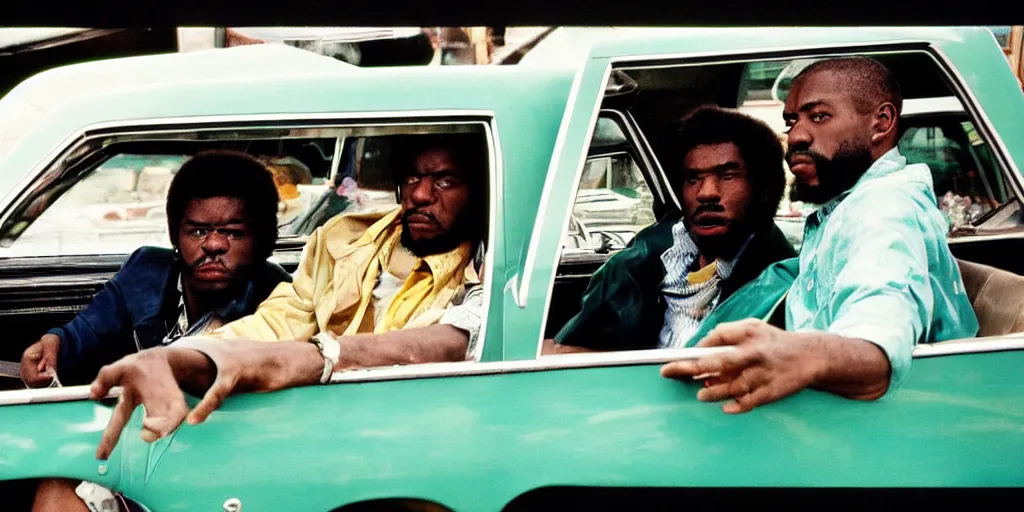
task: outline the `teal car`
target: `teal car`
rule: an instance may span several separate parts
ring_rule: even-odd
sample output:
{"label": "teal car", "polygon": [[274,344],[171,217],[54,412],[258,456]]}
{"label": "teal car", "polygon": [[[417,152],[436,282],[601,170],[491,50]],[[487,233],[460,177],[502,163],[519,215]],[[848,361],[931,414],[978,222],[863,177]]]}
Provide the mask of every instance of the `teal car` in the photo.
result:
{"label": "teal car", "polygon": [[[1024,482],[1024,284],[1022,186],[1024,96],[991,32],[984,28],[608,29],[555,59],[524,59],[519,65],[362,69],[294,48],[260,46],[105,61],[52,70],[28,79],[0,101],[0,263],[0,309],[6,333],[0,358],[12,362],[39,334],[73,316],[139,243],[166,244],[150,204],[182,158],[204,148],[223,147],[303,161],[309,173],[282,204],[283,235],[274,258],[293,269],[305,236],[332,213],[392,205],[394,185],[382,163],[392,134],[471,130],[485,134],[489,152],[490,207],[485,269],[485,330],[473,360],[336,372],[330,385],[231,397],[200,426],[185,426],[151,445],[141,441],[138,409],[109,460],[97,461],[93,453],[112,410],[110,401],[89,401],[85,387],[0,391],[0,496],[29,492],[33,478],[60,477],[90,481],[121,492],[151,510],[471,511],[605,508],[614,503],[641,510],[668,499],[685,506],[728,499],[728,488],[1018,487]],[[992,207],[948,234],[982,327],[978,337],[916,346],[911,373],[895,395],[866,403],[810,390],[735,417],[696,399],[697,386],[661,378],[659,365],[703,353],[699,348],[540,356],[540,347],[579,309],[579,298],[594,270],[645,224],[680,206],[658,157],[663,129],[696,105],[709,103],[746,111],[772,101],[775,81],[763,77],[765,68],[781,69],[794,60],[851,54],[871,55],[892,68],[908,101],[940,99],[957,107],[914,120],[915,158],[943,161],[935,194],[969,196]],[[595,222],[593,201],[609,192],[627,199],[620,223]],[[914,495],[921,506],[950,503],[946,494],[925,491]],[[878,506],[854,493],[844,501]]]}

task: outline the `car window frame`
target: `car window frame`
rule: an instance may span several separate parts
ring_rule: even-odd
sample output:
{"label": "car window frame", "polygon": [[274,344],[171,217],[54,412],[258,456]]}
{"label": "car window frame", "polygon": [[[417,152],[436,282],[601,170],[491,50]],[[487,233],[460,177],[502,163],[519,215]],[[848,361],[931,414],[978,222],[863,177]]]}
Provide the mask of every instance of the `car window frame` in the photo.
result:
{"label": "car window frame", "polygon": [[[583,169],[591,159],[627,154],[640,171],[641,175],[653,198],[652,212],[656,217],[659,209],[679,207],[678,201],[661,166],[651,158],[646,139],[629,112],[610,108],[601,108],[596,119],[610,119],[617,124],[623,135],[623,142],[617,145],[597,148],[588,147],[583,162]],[[560,245],[557,265],[560,269],[564,265],[568,267],[579,264],[589,265],[604,262],[622,248],[614,249],[605,254],[598,253],[592,250],[581,249],[573,255],[572,259],[566,259],[564,252],[565,248]],[[582,170],[575,185],[577,197],[580,190],[579,185],[582,178]],[[577,221],[574,214],[570,210],[570,217]],[[572,208],[576,203],[575,195],[572,200]],[[596,120],[592,129],[596,131]]]}
{"label": "car window frame", "polygon": [[[963,77],[938,45],[928,42],[886,42],[867,44],[841,44],[778,50],[755,50],[716,53],[704,55],[639,55],[591,58],[592,64],[604,63],[604,80],[617,69],[682,67],[771,60],[788,60],[829,56],[904,53],[921,53],[931,58],[937,67],[937,71],[946,81],[954,96],[959,100],[968,119],[988,146],[997,165],[1018,200],[1024,200],[1020,171],[1002,140]],[[591,354],[579,353],[542,355],[553,292],[558,276],[553,270],[547,283],[542,321],[536,343],[535,361],[557,358],[572,363]],[[943,354],[989,351],[987,342],[1002,347],[1005,343],[992,337],[977,337],[964,340],[946,340],[950,348],[943,349]],[[946,239],[950,243],[979,243],[1000,239],[1024,238],[1024,229],[1016,232],[990,235],[975,235]],[[690,351],[699,349],[692,347],[679,349],[666,349],[656,348],[632,352],[643,353],[645,358],[654,358],[667,351]],[[639,356],[625,352],[612,352],[608,360],[629,364]],[[586,152],[576,165],[574,183],[578,186],[586,161]],[[1011,336],[1015,344],[1013,350],[1024,349],[1024,332],[1019,336]],[[590,118],[589,128],[591,135],[596,127],[598,109]],[[544,237],[540,233],[545,228],[540,225],[532,235],[534,243]],[[524,280],[519,294],[525,295],[530,283]],[[929,354],[927,347],[919,351],[915,348],[915,357]],[[596,99],[598,107],[603,101],[605,96],[603,90]],[[568,202],[566,216],[571,215],[573,200]],[[649,158],[658,162],[652,150]],[[555,259],[556,265],[560,258],[560,248]],[[917,344],[917,348],[930,344]],[[545,188],[551,187],[550,179]]]}
{"label": "car window frame", "polygon": [[[503,160],[495,113],[488,110],[425,110],[415,111],[297,114],[281,115],[224,115],[169,119],[153,119],[113,122],[84,127],[68,138],[34,169],[31,175],[0,215],[0,226],[8,226],[21,206],[30,204],[44,193],[46,184],[65,177],[67,169],[61,164],[70,157],[94,154],[104,147],[88,146],[91,142],[117,136],[144,137],[153,134],[179,133],[188,131],[229,132],[266,129],[288,129],[361,130],[361,136],[371,135],[376,128],[390,134],[397,128],[425,129],[426,133],[438,133],[453,125],[475,125],[481,128],[488,144],[488,235],[485,241],[483,287],[481,326],[478,341],[465,364],[482,364],[487,353],[496,354],[500,361],[503,334],[500,329],[487,329],[493,315],[502,316],[504,297],[491,291],[498,287],[493,281],[499,276],[495,272],[496,251],[502,225]],[[274,254],[270,259],[279,263],[282,255],[298,261],[309,236],[279,240]],[[100,258],[125,258],[128,254],[111,253],[107,254],[30,257],[20,256],[0,258],[0,264],[38,259],[70,261]],[[397,371],[390,367],[360,369],[361,374],[387,370],[393,375]],[[85,172],[72,175],[77,180],[94,169],[94,165]]]}

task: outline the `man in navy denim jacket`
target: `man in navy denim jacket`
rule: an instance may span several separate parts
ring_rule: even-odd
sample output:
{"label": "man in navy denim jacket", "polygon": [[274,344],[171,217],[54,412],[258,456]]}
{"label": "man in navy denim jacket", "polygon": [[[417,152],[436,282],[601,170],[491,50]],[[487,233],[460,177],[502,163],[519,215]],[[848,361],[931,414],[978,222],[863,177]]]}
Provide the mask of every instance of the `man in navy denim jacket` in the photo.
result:
{"label": "man in navy denim jacket", "polygon": [[55,372],[62,384],[88,384],[102,367],[130,353],[172,342],[183,335],[197,333],[252,313],[263,299],[280,283],[292,280],[282,268],[268,260],[277,239],[277,192],[271,175],[261,163],[244,153],[215,151],[197,154],[180,168],[169,187],[167,203],[168,232],[174,249],[142,247],[129,256],[118,273],[100,291],[85,309],[66,325],[52,329],[23,353],[21,375],[28,386],[48,386]]}

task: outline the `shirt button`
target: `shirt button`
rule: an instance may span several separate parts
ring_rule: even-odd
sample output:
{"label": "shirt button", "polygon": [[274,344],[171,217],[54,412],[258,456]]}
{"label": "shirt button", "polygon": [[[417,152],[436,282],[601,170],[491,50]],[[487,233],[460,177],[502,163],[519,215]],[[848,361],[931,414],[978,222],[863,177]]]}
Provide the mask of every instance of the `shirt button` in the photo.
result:
{"label": "shirt button", "polygon": [[807,290],[808,292],[812,291],[814,284],[813,279],[809,279],[807,285]]}

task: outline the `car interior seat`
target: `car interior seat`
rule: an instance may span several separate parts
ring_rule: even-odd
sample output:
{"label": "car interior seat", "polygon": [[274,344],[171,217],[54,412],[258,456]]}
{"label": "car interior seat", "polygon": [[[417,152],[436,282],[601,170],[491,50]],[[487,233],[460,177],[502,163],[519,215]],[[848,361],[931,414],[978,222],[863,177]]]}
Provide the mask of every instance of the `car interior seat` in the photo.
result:
{"label": "car interior seat", "polygon": [[959,264],[966,292],[978,318],[979,324],[979,337],[1003,335],[1013,333],[1024,332],[1024,276],[990,266],[958,259]]}

